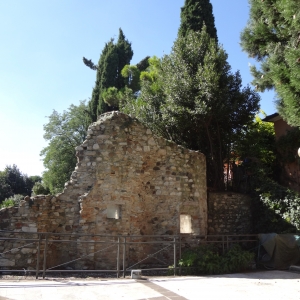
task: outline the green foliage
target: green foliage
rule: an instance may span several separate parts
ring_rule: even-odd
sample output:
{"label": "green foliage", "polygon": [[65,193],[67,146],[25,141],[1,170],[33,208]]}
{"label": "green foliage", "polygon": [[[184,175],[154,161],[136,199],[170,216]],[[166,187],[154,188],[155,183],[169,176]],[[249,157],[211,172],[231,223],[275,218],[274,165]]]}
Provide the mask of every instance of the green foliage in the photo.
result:
{"label": "green foliage", "polygon": [[250,265],[254,258],[254,254],[244,250],[238,245],[233,245],[224,255],[220,255],[217,248],[211,246],[203,245],[195,249],[191,249],[184,252],[181,259],[178,264],[182,267],[187,267],[189,272],[196,274],[220,274],[236,272],[242,271],[248,269]]}
{"label": "green foliage", "polygon": [[271,179],[264,176],[257,175],[253,180],[252,207],[253,224],[254,233],[262,233],[275,232],[280,233],[290,231],[295,231],[300,229],[300,196],[299,194],[280,185]]}
{"label": "green foliage", "polygon": [[[238,168],[242,168],[245,174],[249,174],[247,181],[248,187],[245,192],[249,192],[252,198],[252,207],[253,227],[254,233],[271,232],[275,232],[279,233],[292,230],[293,231],[300,228],[300,195],[282,186],[275,181],[279,179],[279,163],[294,162],[295,158],[300,142],[300,134],[297,128],[290,131],[276,142],[275,141],[273,124],[264,122],[257,115],[255,121],[243,131],[233,146],[233,154],[243,160],[247,159],[248,163],[244,163]],[[238,177],[238,172],[234,171],[234,182]]]}
{"label": "green foliage", "polygon": [[[242,130],[235,138],[235,140],[232,146],[232,153],[235,159],[242,160],[248,159],[247,167],[246,165],[242,166],[245,167],[247,172],[251,174],[255,174],[259,173],[265,176],[270,176],[272,177],[275,170],[276,162],[276,151],[275,138],[274,125],[271,123],[265,122],[256,114],[254,121]],[[264,116],[265,116],[265,112],[261,112]]]}
{"label": "green foliage", "polygon": [[91,59],[89,60],[84,57],[83,56],[83,60],[84,64],[93,70],[97,70],[97,66],[91,61]]}
{"label": "green foliage", "polygon": [[[149,67],[145,72],[141,72],[141,94],[135,102],[130,102],[130,111],[156,133],[190,149],[199,150],[207,156],[208,182],[209,186],[219,189],[223,189],[223,162],[226,155],[226,149],[234,134],[251,122],[258,108],[259,96],[248,87],[242,89],[240,73],[231,73],[227,60],[227,55],[206,32],[205,25],[201,32],[190,31],[186,37],[179,37],[174,44],[171,54],[160,59],[154,57],[149,60]],[[125,104],[125,112],[129,110]]]}
{"label": "green foliage", "polygon": [[33,186],[35,182],[41,180],[41,176],[31,176],[29,177],[21,172],[16,165],[11,166],[6,166],[5,170],[0,172],[0,203],[5,199],[13,196],[17,194],[20,194],[24,196],[31,195],[31,191]]}
{"label": "green foliage", "polygon": [[0,203],[5,199],[13,195],[13,192],[11,187],[7,181],[6,178],[6,172],[2,171],[0,171]]}
{"label": "green foliage", "polygon": [[[247,158],[248,162],[239,167],[243,169],[245,174],[249,175],[247,180],[248,187],[246,191],[250,193],[252,200],[251,204],[252,208],[253,227],[254,233],[262,233],[275,232],[280,233],[290,231],[294,231],[300,228],[300,195],[282,186],[275,181],[279,179],[278,169],[280,163],[290,162],[295,161],[295,157],[300,141],[299,129],[292,130],[276,142],[274,136],[274,129],[273,124],[262,121],[257,115],[255,121],[249,126],[244,131],[233,147],[233,153],[241,159]],[[238,171],[234,172],[234,182],[238,177]],[[275,156],[279,153],[279,158]]]}
{"label": "green foliage", "polygon": [[50,194],[50,189],[47,187],[41,182],[36,182],[33,187],[32,190],[33,194],[36,195],[46,195]]}
{"label": "green foliage", "polygon": [[52,114],[49,117],[49,122],[43,126],[45,131],[44,138],[50,143],[41,152],[41,156],[43,156],[43,162],[46,170],[43,175],[43,184],[49,189],[52,194],[62,191],[65,182],[69,180],[70,176],[76,165],[75,148],[85,140],[87,128],[91,122],[91,119],[88,113],[88,108],[84,101],[81,101],[79,106],[71,105],[67,111],[65,111],[61,114],[54,110]]}
{"label": "green foliage", "polygon": [[151,57],[147,56],[143,59],[136,65],[140,72],[145,71],[149,66],[149,58]]}
{"label": "green foliage", "polygon": [[138,67],[133,65],[127,65],[122,69],[121,73],[124,78],[125,78],[126,82],[126,86],[135,92],[139,91],[140,89],[140,73],[141,73]]}
{"label": "green foliage", "polygon": [[8,198],[10,199],[5,199],[0,205],[0,209],[2,208],[6,208],[15,206],[15,204],[12,198]]}
{"label": "green foliage", "polygon": [[[89,103],[89,109],[91,118],[93,122],[97,120],[97,116],[101,114],[111,110],[118,109],[118,103],[113,101],[113,105],[109,105],[103,98],[103,94],[106,89],[114,87],[119,90],[123,89],[126,84],[126,80],[121,74],[122,69],[127,65],[129,65],[131,59],[133,55],[133,52],[131,48],[131,44],[126,40],[122,30],[119,28],[119,36],[116,44],[113,39],[106,43],[101,55],[98,64],[94,69],[97,69],[97,72],[95,86],[92,93],[92,97]],[[88,60],[84,63],[93,69],[94,64]]]}
{"label": "green foliage", "polygon": [[299,84],[300,72],[299,64],[300,60],[299,35],[300,29],[300,2],[296,0],[282,1],[284,0],[267,0],[263,1],[257,0],[250,0],[250,19],[247,26],[241,34],[241,43],[243,50],[247,52],[249,56],[254,58],[260,62],[260,70],[253,66],[251,67],[251,71],[254,78],[253,83],[259,91],[275,88],[278,98],[277,105],[280,115],[291,125],[296,126],[300,126],[300,88]]}
{"label": "green foliage", "polygon": [[247,251],[242,250],[242,248],[238,245],[234,245],[227,251],[223,257],[221,265],[224,271],[226,270],[231,273],[231,272],[242,271],[250,268],[250,266],[254,259],[254,253]]}
{"label": "green foliage", "polygon": [[6,182],[8,183],[12,190],[14,194],[25,194],[28,192],[27,189],[25,178],[28,175],[23,175],[16,165],[12,165],[14,166],[6,166],[5,170],[4,171],[6,175]]}
{"label": "green foliage", "polygon": [[277,149],[279,153],[279,158],[280,162],[285,163],[291,163],[296,162],[296,158],[299,159],[297,153],[297,151],[300,145],[300,130],[299,128],[295,128],[288,131],[287,131],[286,135],[281,136],[278,140],[276,144]]}
{"label": "green foliage", "polygon": [[211,38],[214,38],[217,42],[217,31],[215,25],[212,6],[209,0],[185,0],[185,4],[181,9],[181,22],[179,30],[178,35],[183,36],[183,37],[188,35],[189,31],[201,31],[205,23],[207,28],[207,32]]}
{"label": "green foliage", "polygon": [[102,95],[103,100],[110,106],[117,107],[119,106],[120,96],[120,95],[117,88],[113,87],[109,87],[111,88],[105,89],[103,90]]}
{"label": "green foliage", "polygon": [[17,206],[19,205],[20,201],[24,199],[24,196],[19,194],[17,194],[12,197],[5,199],[0,205],[0,209],[2,208],[6,208],[10,207]]}

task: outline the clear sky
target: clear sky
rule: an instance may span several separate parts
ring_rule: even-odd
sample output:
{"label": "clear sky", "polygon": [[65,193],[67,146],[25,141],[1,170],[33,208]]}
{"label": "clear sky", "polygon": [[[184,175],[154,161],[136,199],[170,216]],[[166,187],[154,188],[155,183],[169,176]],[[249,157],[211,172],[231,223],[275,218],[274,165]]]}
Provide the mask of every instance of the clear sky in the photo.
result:
{"label": "clear sky", "polygon": [[[67,109],[71,104],[78,104],[80,100],[89,99],[95,82],[96,73],[85,66],[82,61],[83,56],[97,62],[105,43],[113,37],[117,38],[120,26],[126,37],[132,44],[134,55],[131,63],[135,64],[148,55],[162,56],[169,53],[176,38],[180,20],[180,10],[185,0],[86,0],[13,0],[11,1],[0,1],[0,38],[1,42],[0,53],[0,171],[7,165],[16,164],[22,172],[31,175],[41,175],[44,169],[39,153],[47,144],[43,138],[43,126],[54,109],[60,112]],[[211,0],[219,41],[229,55],[228,59],[233,71],[240,70],[244,86],[252,81],[248,65],[254,63],[241,49],[239,43],[240,33],[247,23],[249,12],[248,0]],[[274,104],[274,93],[262,93],[261,107],[268,115],[276,111]]]}

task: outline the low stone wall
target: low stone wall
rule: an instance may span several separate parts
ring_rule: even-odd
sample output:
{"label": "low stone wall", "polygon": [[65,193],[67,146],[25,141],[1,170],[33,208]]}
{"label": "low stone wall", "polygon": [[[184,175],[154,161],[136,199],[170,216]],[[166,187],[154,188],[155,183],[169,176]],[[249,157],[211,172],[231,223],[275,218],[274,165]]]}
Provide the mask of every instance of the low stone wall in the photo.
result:
{"label": "low stone wall", "polygon": [[242,194],[226,192],[220,193],[214,193],[210,192],[208,196],[208,234],[248,234],[252,232],[251,200],[249,196]]}
{"label": "low stone wall", "polygon": [[[6,208],[0,209],[0,230],[4,230],[2,235],[13,239],[18,238],[37,239],[37,235],[34,233],[41,232],[67,233],[77,228],[79,223],[79,204],[73,201],[63,201],[58,197],[48,195],[48,196],[41,195],[34,197],[25,197],[25,200],[21,201],[19,207]],[[37,242],[33,243],[17,240],[0,241],[0,253],[6,253],[0,257],[0,267],[11,267],[31,269],[36,269],[37,251]],[[71,257],[75,257],[77,252],[75,248],[66,244],[61,246],[58,252],[55,245],[51,245],[48,250],[48,266],[64,262]],[[40,268],[42,268],[44,244],[41,244],[41,253]],[[10,234],[10,235],[5,234],[5,231],[9,231],[20,233],[19,235]],[[25,232],[33,234],[21,234]]]}

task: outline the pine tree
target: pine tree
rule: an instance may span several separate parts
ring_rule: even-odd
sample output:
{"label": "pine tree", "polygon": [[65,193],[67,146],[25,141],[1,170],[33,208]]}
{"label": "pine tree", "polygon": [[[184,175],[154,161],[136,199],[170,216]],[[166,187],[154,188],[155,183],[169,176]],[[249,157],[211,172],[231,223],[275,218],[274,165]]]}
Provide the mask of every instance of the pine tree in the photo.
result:
{"label": "pine tree", "polygon": [[178,34],[180,36],[186,36],[190,30],[195,31],[201,31],[204,23],[207,29],[206,29],[211,38],[217,39],[217,32],[214,19],[212,6],[209,0],[185,0],[185,4],[181,9],[181,22]]}
{"label": "pine tree", "polygon": [[250,0],[250,19],[247,26],[241,34],[241,43],[243,50],[247,52],[249,56],[254,58],[261,64],[259,70],[254,66],[251,67],[251,71],[254,78],[252,84],[256,86],[257,90],[262,91],[274,88],[277,94],[277,107],[279,112],[290,125],[300,126],[300,87],[299,83],[300,73],[300,2],[296,0],[282,1],[284,0]]}
{"label": "pine tree", "polygon": [[125,65],[129,64],[133,54],[131,43],[126,40],[125,36],[121,28],[119,30],[119,36],[116,44],[113,39],[106,43],[96,67],[91,61],[84,58],[84,63],[91,68],[97,71],[95,86],[93,90],[91,99],[89,103],[89,107],[90,115],[93,121],[97,120],[98,115],[119,108],[112,106],[108,105],[104,100],[102,96],[106,89],[113,87],[120,89],[125,88],[125,81],[122,76],[121,72]]}

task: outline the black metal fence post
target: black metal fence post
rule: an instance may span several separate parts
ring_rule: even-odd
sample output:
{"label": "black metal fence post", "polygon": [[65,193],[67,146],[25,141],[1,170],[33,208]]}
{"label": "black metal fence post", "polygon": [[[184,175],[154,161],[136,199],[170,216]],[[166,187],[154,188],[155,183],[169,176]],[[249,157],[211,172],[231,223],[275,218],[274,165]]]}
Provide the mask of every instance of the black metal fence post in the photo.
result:
{"label": "black metal fence post", "polygon": [[125,278],[126,268],[126,237],[124,237],[123,250],[123,278]]}
{"label": "black metal fence post", "polygon": [[225,252],[225,248],[224,239],[224,235],[222,235],[222,247],[223,255]]}
{"label": "black metal fence post", "polygon": [[[179,233],[179,261],[181,258],[181,236]],[[181,277],[182,272],[182,268],[180,264],[179,269],[179,274]]]}
{"label": "black metal fence post", "polygon": [[175,236],[173,241],[174,245],[174,276],[176,276],[176,238]]}
{"label": "black metal fence post", "polygon": [[45,278],[46,266],[47,254],[48,238],[48,234],[46,234],[45,238],[45,242],[44,255],[43,270],[43,279]]}
{"label": "black metal fence post", "polygon": [[40,252],[41,238],[41,234],[39,234],[38,248],[37,253],[37,257],[36,272],[36,279],[38,279],[39,268],[40,258]]}
{"label": "black metal fence post", "polygon": [[119,278],[120,268],[120,237],[118,237],[117,250],[117,278]]}

